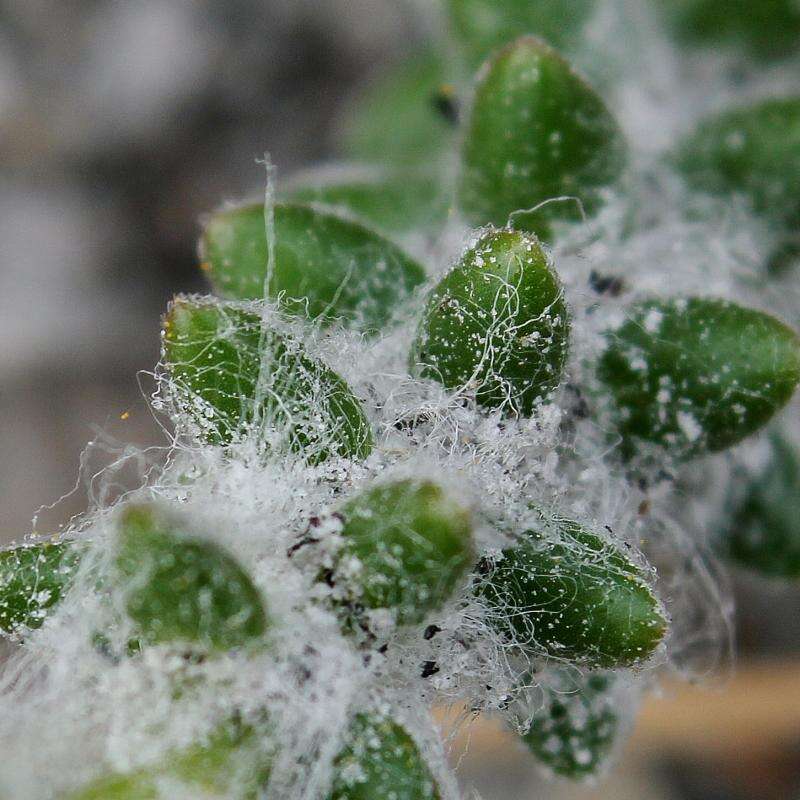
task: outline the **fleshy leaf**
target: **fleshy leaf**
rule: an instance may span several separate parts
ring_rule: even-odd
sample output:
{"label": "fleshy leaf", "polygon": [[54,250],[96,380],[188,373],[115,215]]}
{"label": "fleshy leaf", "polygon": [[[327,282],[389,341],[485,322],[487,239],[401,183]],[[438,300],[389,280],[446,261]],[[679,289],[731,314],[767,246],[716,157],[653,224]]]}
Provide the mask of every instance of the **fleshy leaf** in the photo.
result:
{"label": "fleshy leaf", "polygon": [[751,480],[720,539],[720,550],[733,561],[746,568],[768,576],[795,580],[800,578],[800,451],[785,438],[776,434],[771,437],[771,457],[764,469]]}
{"label": "fleshy leaf", "polygon": [[394,800],[440,800],[440,794],[434,778],[417,746],[407,732],[397,723],[387,717],[375,714],[358,714],[354,719],[346,735],[344,747],[334,762],[334,783],[328,800],[377,800],[382,797]]}
{"label": "fleshy leaf", "polygon": [[[414,289],[426,279],[424,269],[388,239],[356,222],[305,205],[277,204],[274,210],[275,235],[274,272],[267,288],[267,296],[278,300],[287,311],[328,324],[338,320],[350,328],[374,334],[383,330]],[[263,205],[252,204],[219,211],[208,219],[200,242],[204,267],[218,296],[236,300],[264,298],[268,255]]]}
{"label": "fleshy leaf", "polygon": [[28,544],[0,551],[0,629],[8,633],[14,633],[26,629],[40,628],[48,614],[58,603],[72,581],[80,563],[81,549],[75,542],[45,542],[34,544]]}
{"label": "fleshy leaf", "polygon": [[719,196],[726,197],[738,194],[747,198],[755,212],[765,217],[778,231],[788,233],[800,241],[800,105],[800,97],[766,100],[754,105],[725,112],[702,122],[694,133],[681,144],[674,159],[678,168],[694,189]]}
{"label": "fleshy leaf", "polygon": [[505,230],[485,233],[435,288],[428,301],[411,356],[411,369],[418,374],[441,382],[447,389],[474,391],[478,404],[490,408],[502,408],[511,413],[530,415],[538,400],[546,397],[559,384],[568,352],[569,316],[561,285],[547,257],[535,237]]}
{"label": "fleshy leaf", "polygon": [[498,557],[486,557],[479,566],[475,590],[487,608],[489,623],[517,646],[536,655],[546,654],[586,666],[607,668],[633,665],[649,658],[665,634],[666,621],[659,603],[639,568],[616,547],[576,523],[566,520],[557,520],[556,538],[552,540],[538,530],[526,530],[519,535],[517,544],[502,551]]}
{"label": "fleshy leaf", "polygon": [[126,611],[135,625],[141,640],[150,643],[193,642],[213,650],[225,650],[247,645],[265,636],[269,623],[262,596],[236,560],[217,544],[198,538],[185,529],[185,522],[152,505],[130,505],[121,514],[116,559],[116,568],[121,582]]}
{"label": "fleshy leaf", "polygon": [[467,221],[476,227],[490,223],[501,226],[511,219],[516,228],[529,230],[546,239],[552,236],[551,222],[580,220],[578,205],[573,199],[551,202],[530,213],[517,213],[563,197],[578,198],[588,216],[597,212],[620,179],[625,165],[626,149],[620,129],[602,101],[565,60],[541,40],[524,36],[495,55],[480,73],[463,143],[459,203]]}
{"label": "fleshy leaf", "polygon": [[[364,610],[388,609],[394,611],[396,624],[403,625],[418,622],[446,602],[475,560],[471,536],[471,523],[468,510],[432,481],[404,479],[377,485],[358,494],[344,503],[337,512],[342,524],[341,534],[343,541],[333,579],[345,593],[346,599],[342,607],[343,615],[349,619]],[[352,570],[354,559],[360,565],[357,571]]]}
{"label": "fleshy leaf", "polygon": [[178,784],[188,792],[202,793],[202,797],[211,800],[257,800],[259,789],[265,785],[270,772],[270,758],[259,745],[253,729],[239,725],[229,724],[219,728],[206,745],[197,745],[186,750],[169,754],[158,764],[129,773],[104,776],[78,792],[69,795],[68,800],[167,800]]}
{"label": "fleshy leaf", "polygon": [[299,342],[272,329],[264,330],[260,316],[237,307],[188,298],[177,298],[171,305],[164,323],[164,361],[171,377],[173,391],[181,411],[188,416],[199,434],[211,443],[229,444],[253,433],[281,433],[292,450],[305,453],[310,463],[319,463],[333,454],[356,459],[366,458],[372,450],[373,440],[369,423],[359,402],[343,379],[323,363],[309,356]]}
{"label": "fleshy leaf", "polygon": [[613,673],[603,672],[584,675],[573,670],[562,670],[554,683],[545,688],[542,703],[533,716],[530,728],[522,737],[531,752],[545,767],[556,775],[574,780],[581,780],[597,774],[607,762],[620,731],[619,698],[613,691],[616,677]]}
{"label": "fleshy leaf", "polygon": [[497,48],[501,47],[523,35],[530,34],[539,36],[558,49],[562,50],[574,44],[578,38],[595,5],[594,0],[570,0],[569,4],[560,0],[458,0],[447,0],[447,6],[453,30],[466,52],[469,63],[476,67]]}
{"label": "fleshy leaf", "polygon": [[625,455],[632,455],[640,442],[654,443],[686,457],[730,447],[762,427],[788,401],[800,380],[800,339],[790,328],[768,314],[719,299],[692,298],[644,301],[632,309],[626,322],[607,335],[609,345],[600,360],[598,372],[602,384],[611,393],[612,413],[622,437]]}
{"label": "fleshy leaf", "polygon": [[359,161],[405,165],[434,163],[455,139],[456,128],[452,120],[438,106],[441,99],[447,99],[451,89],[447,81],[447,67],[438,55],[421,53],[380,76],[366,87],[356,102],[348,111],[342,137],[342,148],[346,157]]}
{"label": "fleshy leaf", "polygon": [[785,57],[800,48],[800,6],[793,0],[658,0],[672,29],[680,40],[693,44],[717,47],[723,45],[738,47],[760,60],[769,61]]}
{"label": "fleshy leaf", "polygon": [[312,172],[288,193],[293,201],[328,206],[332,212],[352,215],[387,235],[394,236],[421,231],[435,231],[443,226],[448,212],[448,204],[443,188],[435,175],[417,170],[387,171],[355,167],[348,172],[344,169],[337,170],[338,176]]}

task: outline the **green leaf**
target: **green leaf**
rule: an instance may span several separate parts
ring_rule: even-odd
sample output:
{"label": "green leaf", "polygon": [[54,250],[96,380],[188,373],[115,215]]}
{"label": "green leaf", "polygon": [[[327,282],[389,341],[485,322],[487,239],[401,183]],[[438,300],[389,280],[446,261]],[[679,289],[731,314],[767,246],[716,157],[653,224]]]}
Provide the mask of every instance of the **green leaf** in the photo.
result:
{"label": "green leaf", "polygon": [[768,576],[795,580],[800,578],[800,451],[785,438],[776,434],[771,437],[771,457],[765,468],[750,481],[743,496],[734,509],[730,521],[720,537],[720,550],[733,561],[746,568]]}
{"label": "green leaf", "polygon": [[[341,520],[343,544],[333,578],[347,593],[348,601],[342,610],[347,621],[362,610],[389,609],[394,610],[396,624],[403,625],[417,623],[448,600],[475,560],[471,537],[472,528],[468,510],[431,481],[405,479],[377,485],[358,494],[340,507],[337,514]],[[361,565],[353,575],[353,559]]]}
{"label": "green leaf", "polygon": [[694,189],[726,198],[737,194],[747,198],[754,211],[767,219],[778,231],[800,236],[800,97],[766,100],[754,105],[729,111],[705,120],[679,147],[673,159],[677,167]]}
{"label": "green leaf", "polygon": [[435,163],[455,139],[456,128],[452,120],[437,107],[437,100],[448,100],[452,90],[447,81],[447,68],[443,60],[434,53],[419,53],[369,84],[348,112],[342,136],[342,148],[346,157],[358,161],[406,165]]}
{"label": "green leaf", "polygon": [[171,305],[164,322],[163,358],[171,377],[177,402],[202,437],[213,444],[231,444],[257,431],[261,435],[281,433],[291,449],[306,453],[310,463],[319,463],[333,454],[363,460],[373,448],[372,431],[359,402],[343,379],[321,362],[309,356],[299,342],[272,329],[263,330],[260,316],[233,306],[186,298],[177,298]]}
{"label": "green leaf", "polygon": [[440,381],[447,389],[474,392],[479,405],[489,408],[501,408],[508,412],[529,415],[538,401],[546,397],[559,384],[568,352],[569,315],[559,280],[537,240],[525,234],[503,230],[485,233],[436,287],[429,298],[411,355],[411,368],[418,375]]}
{"label": "green leaf", "polygon": [[620,179],[624,168],[626,149],[620,129],[602,101],[561,56],[537,38],[523,37],[496,54],[480,73],[470,117],[466,125],[458,201],[467,220],[474,225],[505,225],[511,215],[516,228],[529,230],[545,238],[552,237],[552,222],[580,220],[575,201],[551,202],[532,213],[515,214],[559,197],[577,197],[588,215],[596,214]]}
{"label": "green leaf", "polygon": [[[425,281],[425,270],[390,241],[358,223],[302,205],[278,204],[275,208],[275,259],[274,272],[267,288],[267,297],[277,299],[287,311],[328,324],[338,320],[348,327],[373,334],[383,330],[417,285]],[[229,299],[260,299],[264,297],[268,254],[263,204],[251,204],[221,211],[208,218],[201,241],[201,256],[216,293]]]}
{"label": "green leaf", "polygon": [[770,61],[787,56],[800,47],[800,6],[793,0],[658,0],[672,29],[678,38],[690,44],[712,46],[726,45],[740,48],[759,60]]}
{"label": "green leaf", "polygon": [[585,779],[598,773],[607,762],[620,731],[618,696],[612,691],[617,678],[611,673],[596,673],[587,675],[564,670],[559,672],[556,681],[545,688],[542,703],[533,716],[529,731],[521,737],[535,757],[556,775],[575,780]]}
{"label": "green leaf", "polygon": [[433,776],[414,741],[399,724],[386,717],[375,714],[358,714],[354,719],[347,733],[344,746],[334,763],[334,784],[327,800],[378,800],[385,797],[394,800],[440,800],[440,794]]}
{"label": "green leaf", "polygon": [[7,633],[15,633],[25,629],[35,629],[40,627],[49,613],[53,610],[69,587],[78,568],[82,552],[80,547],[74,542],[46,542],[20,546],[0,552],[0,628]]}
{"label": "green leaf", "polygon": [[622,437],[625,455],[632,455],[643,441],[667,448],[683,458],[723,449],[737,443],[766,424],[790,398],[800,380],[800,340],[792,330],[778,320],[762,312],[717,299],[692,298],[644,301],[632,309],[626,322],[607,334],[608,345],[599,362],[598,375],[611,397],[614,417]]}
{"label": "green leaf", "polygon": [[129,773],[104,776],[83,789],[68,796],[68,800],[167,800],[175,795],[176,783],[187,792],[202,793],[203,798],[223,800],[257,800],[260,788],[266,784],[270,769],[270,759],[259,745],[253,728],[230,723],[219,728],[205,745],[196,745],[186,750],[170,753],[158,764]]}
{"label": "green leaf", "polygon": [[422,231],[433,232],[444,226],[448,210],[448,202],[440,182],[428,171],[386,171],[356,167],[350,170],[340,169],[334,177],[324,171],[307,173],[302,182],[289,192],[289,197],[294,201],[327,206],[334,213],[343,213],[354,216],[365,223],[390,236],[394,236]]}
{"label": "green leaf", "polygon": [[568,520],[557,520],[557,537],[553,540],[537,530],[526,530],[520,534],[516,545],[506,549],[497,557],[485,557],[479,566],[475,592],[486,606],[489,624],[517,646],[535,655],[546,654],[586,666],[608,668],[634,665],[650,657],[664,635],[667,623],[660,605],[639,568],[618,549],[576,523]]}
{"label": "green leaf", "polygon": [[165,511],[151,505],[130,505],[121,514],[115,567],[121,580],[126,610],[142,640],[155,644],[177,642],[197,643],[212,650],[225,650],[245,646],[264,637],[269,624],[262,597],[247,574],[232,556],[215,543],[194,537],[183,521],[168,515]]}
{"label": "green leaf", "polygon": [[541,37],[554,47],[562,50],[575,44],[595,5],[594,0],[570,0],[569,4],[560,0],[448,0],[447,5],[453,30],[466,52],[468,61],[475,68],[496,49],[526,34],[533,34]]}

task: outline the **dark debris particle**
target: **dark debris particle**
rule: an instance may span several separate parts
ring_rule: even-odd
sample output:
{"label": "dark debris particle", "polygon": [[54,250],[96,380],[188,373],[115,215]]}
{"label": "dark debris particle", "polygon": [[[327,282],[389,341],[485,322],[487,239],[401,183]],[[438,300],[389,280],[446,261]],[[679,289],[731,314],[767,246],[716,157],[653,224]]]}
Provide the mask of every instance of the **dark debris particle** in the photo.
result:
{"label": "dark debris particle", "polygon": [[492,569],[492,565],[491,561],[487,558],[483,558],[478,561],[475,567],[476,574],[482,575],[486,575],[490,573]]}
{"label": "dark debris particle", "polygon": [[387,652],[388,648],[388,643],[385,643],[379,647],[377,652],[381,654],[385,654]]}
{"label": "dark debris particle", "polygon": [[[306,534],[304,537],[290,547],[287,551],[287,557],[290,558],[300,549],[305,546],[311,544],[315,544],[319,542],[319,539],[313,537]],[[313,520],[317,518],[312,518],[311,526],[315,525],[314,524]]]}
{"label": "dark debris particle", "polygon": [[590,287],[598,294],[607,294],[613,297],[618,297],[626,288],[624,280],[621,277],[608,275],[602,275],[594,270],[590,273],[589,282]]}
{"label": "dark debris particle", "polygon": [[458,124],[459,120],[459,109],[458,104],[454,96],[453,87],[446,85],[442,85],[431,97],[431,103],[434,109],[449,123],[454,126]]}
{"label": "dark debris particle", "polygon": [[428,641],[432,639],[436,634],[442,631],[440,627],[434,624],[430,624],[425,630],[423,634],[424,640]]}
{"label": "dark debris particle", "polygon": [[421,674],[421,678],[426,678],[430,677],[434,675],[440,671],[438,664],[434,661],[427,661],[424,662]]}

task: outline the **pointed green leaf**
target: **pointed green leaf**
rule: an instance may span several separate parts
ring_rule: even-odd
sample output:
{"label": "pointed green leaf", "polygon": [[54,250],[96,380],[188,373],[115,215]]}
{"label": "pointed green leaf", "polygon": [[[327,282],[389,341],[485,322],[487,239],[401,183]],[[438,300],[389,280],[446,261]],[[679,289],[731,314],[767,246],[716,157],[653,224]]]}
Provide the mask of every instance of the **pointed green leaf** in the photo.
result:
{"label": "pointed green leaf", "polygon": [[727,45],[741,48],[756,58],[766,61],[777,59],[788,55],[800,48],[800,6],[793,0],[658,0],[672,29],[681,40],[692,44],[712,46]]}
{"label": "pointed green leaf", "polygon": [[385,171],[356,167],[350,170],[340,169],[332,175],[324,171],[305,174],[303,181],[289,192],[289,197],[294,201],[328,206],[333,213],[352,215],[388,235],[393,236],[418,231],[435,231],[443,226],[448,212],[448,203],[443,188],[435,175],[418,171]]}
{"label": "pointed green leaf", "polygon": [[[321,362],[309,356],[299,342],[274,330],[263,331],[260,317],[237,307],[188,298],[178,298],[171,305],[164,323],[164,361],[170,374],[177,402],[203,438],[215,444],[230,444],[254,432],[281,431],[291,449],[306,453],[310,462],[319,463],[334,454],[349,458],[364,459],[371,453],[373,442],[371,429],[359,402],[342,378]],[[258,387],[262,399],[256,402]]]}
{"label": "pointed green leaf", "polygon": [[772,435],[771,440],[771,458],[764,468],[750,482],[743,496],[734,509],[729,524],[720,538],[720,550],[733,561],[744,567],[769,576],[795,580],[800,578],[800,451],[782,436]]}
{"label": "pointed green leaf", "polygon": [[0,629],[8,633],[14,633],[26,628],[33,629],[39,628],[48,614],[58,603],[72,581],[79,565],[81,554],[81,548],[74,542],[47,542],[35,544],[29,544],[0,551]]}
{"label": "pointed green leaf", "polygon": [[[342,524],[341,533],[343,544],[333,578],[348,598],[342,610],[347,620],[361,610],[389,609],[395,612],[395,622],[401,625],[419,622],[448,600],[475,560],[471,537],[471,522],[468,510],[431,481],[406,479],[377,485],[358,494],[343,504],[337,512]],[[353,561],[360,565],[356,571],[353,567]]]}
{"label": "pointed green leaf", "polygon": [[447,66],[437,54],[420,53],[369,83],[354,105],[348,110],[342,135],[342,148],[347,158],[360,161],[406,165],[435,163],[455,139],[456,128],[452,120],[437,107],[437,99],[448,95],[451,90],[447,81]]}
{"label": "pointed green leaf", "polygon": [[575,671],[563,671],[559,673],[557,679],[545,689],[542,704],[534,714],[530,728],[522,737],[532,754],[546,767],[556,775],[575,780],[585,779],[598,773],[607,762],[620,732],[619,697],[613,692],[616,676],[612,673],[604,672],[584,675]]}
{"label": "pointed green leaf", "polygon": [[132,505],[125,508],[120,520],[116,568],[121,580],[126,610],[142,640],[152,643],[186,642],[199,644],[213,650],[225,650],[246,645],[263,637],[268,629],[268,619],[262,597],[246,573],[233,557],[215,543],[194,537],[183,521],[168,515],[164,510],[148,505]]}
{"label": "pointed green leaf", "polygon": [[747,198],[755,212],[765,217],[779,230],[800,237],[800,103],[800,97],[766,100],[751,106],[726,112],[706,120],[681,144],[674,159],[677,166],[694,189],[725,197],[737,194]]}
{"label": "pointed green leaf", "polygon": [[552,202],[530,214],[514,214],[559,197],[577,197],[588,215],[596,213],[623,173],[626,149],[620,129],[602,101],[561,56],[537,38],[523,37],[499,52],[480,73],[463,143],[459,203],[467,220],[474,225],[505,225],[513,213],[514,225],[549,239],[553,220],[579,220],[578,205],[574,201]]}
{"label": "pointed green leaf", "polygon": [[664,635],[667,625],[661,607],[639,568],[618,549],[576,523],[557,519],[556,539],[552,540],[539,531],[527,530],[520,534],[516,545],[506,549],[498,556],[485,558],[479,566],[475,591],[487,608],[489,624],[519,647],[537,654],[543,653],[592,667],[611,667],[628,666],[645,660],[652,654]]}
{"label": "pointed green leaf", "polygon": [[552,46],[562,50],[575,44],[595,5],[594,0],[570,0],[569,4],[560,0],[458,0],[447,0],[447,6],[454,33],[464,47],[469,63],[475,68],[495,50],[524,35],[529,34],[540,36]]}
{"label": "pointed green leaf", "polygon": [[[268,297],[278,299],[287,311],[329,324],[338,319],[348,327],[374,334],[384,329],[417,285],[425,280],[425,270],[389,240],[358,223],[302,205],[278,204],[275,208],[275,267],[267,292]],[[268,255],[263,205],[253,204],[220,211],[208,218],[201,241],[201,256],[216,293],[230,299],[260,299],[264,297]]]}
{"label": "pointed green leaf", "polygon": [[546,255],[535,238],[522,233],[506,231],[492,231],[483,235],[433,291],[427,304],[411,356],[411,368],[419,375],[437,380],[448,389],[474,391],[478,403],[489,408],[502,408],[508,412],[529,415],[537,402],[548,395],[559,384],[568,352],[569,316],[561,285]]}
{"label": "pointed green leaf", "polygon": [[440,800],[440,794],[434,778],[415,742],[399,724],[384,716],[376,714],[359,714],[354,719],[346,735],[344,747],[334,762],[334,784],[327,800],[377,800],[382,797],[394,800]]}
{"label": "pointed green leaf", "polygon": [[792,330],[778,320],[762,312],[717,299],[692,298],[645,301],[632,309],[626,322],[607,334],[609,345],[600,360],[598,374],[605,388],[610,392],[615,420],[624,440],[624,453],[633,455],[639,442],[650,442],[670,449],[677,455],[687,457],[732,446],[763,426],[788,401],[800,380],[800,340]]}
{"label": "pointed green leaf", "polygon": [[173,797],[177,787],[211,800],[256,800],[260,788],[266,784],[270,769],[270,759],[260,746],[252,728],[229,724],[216,731],[207,744],[194,746],[186,750],[169,754],[159,764],[130,773],[104,776],[78,792],[69,795],[68,800],[166,800]]}

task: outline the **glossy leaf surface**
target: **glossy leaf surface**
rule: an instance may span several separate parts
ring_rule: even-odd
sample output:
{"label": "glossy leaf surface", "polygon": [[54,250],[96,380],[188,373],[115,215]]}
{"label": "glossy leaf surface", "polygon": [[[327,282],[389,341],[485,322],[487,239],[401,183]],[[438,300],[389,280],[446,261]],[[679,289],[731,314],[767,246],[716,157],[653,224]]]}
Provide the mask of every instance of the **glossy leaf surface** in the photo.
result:
{"label": "glossy leaf surface", "polygon": [[529,415],[539,399],[545,398],[559,384],[568,352],[569,317],[560,282],[536,238],[519,232],[493,231],[484,235],[463,257],[456,267],[442,279],[428,300],[411,356],[411,369],[419,375],[436,380],[448,389],[474,392],[478,403],[489,408],[502,408],[508,412]]}
{"label": "glossy leaf surface", "polygon": [[666,621],[658,601],[638,567],[613,545],[573,522],[560,519],[557,538],[553,540],[534,530],[527,530],[520,534],[518,544],[505,550],[497,558],[486,558],[479,564],[476,591],[487,607],[489,623],[518,646],[535,654],[546,654],[591,667],[616,667],[633,665],[650,657],[666,632]]}
{"label": "glossy leaf surface", "polygon": [[361,565],[354,576],[344,577],[351,590],[354,606],[370,610],[386,608],[394,611],[397,624],[408,624],[421,621],[430,612],[446,602],[474,562],[470,518],[467,510],[431,481],[404,479],[374,486],[349,500],[338,510],[342,520],[343,549],[340,555],[340,564],[346,563],[350,571],[353,558]]}
{"label": "glossy leaf surface", "polygon": [[309,356],[299,342],[272,329],[263,329],[259,315],[235,307],[178,297],[171,306],[164,322],[164,358],[181,411],[190,419],[200,436],[214,444],[229,444],[255,432],[263,436],[278,433],[291,449],[305,453],[312,463],[323,461],[332,454],[350,458],[364,458],[371,452],[373,443],[371,429],[360,404],[343,379],[320,361]]}
{"label": "glossy leaf surface", "polygon": [[523,37],[496,54],[479,76],[470,118],[466,124],[459,191],[459,204],[468,222],[476,227],[490,223],[502,226],[513,216],[514,227],[531,231],[545,239],[552,237],[551,222],[580,220],[578,205],[574,200],[551,202],[530,213],[516,214],[562,197],[578,198],[586,214],[595,214],[620,178],[625,164],[625,147],[619,126],[594,91],[561,56],[537,38]]}
{"label": "glossy leaf surface", "polygon": [[79,566],[81,552],[79,546],[72,542],[28,544],[0,551],[0,629],[8,633],[18,632],[21,628],[35,629],[40,627],[48,614],[58,603],[68,588]]}
{"label": "glossy leaf surface", "polygon": [[275,207],[275,263],[272,278],[265,288],[268,254],[263,205],[253,204],[221,211],[211,216],[206,224],[201,242],[201,252],[206,270],[217,295],[236,300],[260,299],[266,296],[278,300],[286,311],[327,324],[340,320],[346,327],[375,334],[383,330],[416,286],[425,280],[425,270],[388,239],[356,222],[305,205],[279,204]]}
{"label": "glossy leaf surface", "polygon": [[600,359],[598,375],[612,397],[614,415],[628,455],[636,451],[639,442],[648,442],[668,448],[677,455],[691,456],[732,446],[763,426],[788,401],[800,380],[800,339],[789,327],[767,314],[718,299],[693,298],[646,301],[636,306],[618,329],[608,334],[608,348]]}

